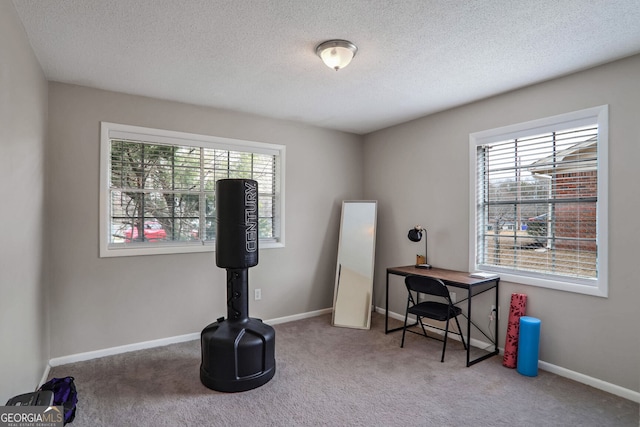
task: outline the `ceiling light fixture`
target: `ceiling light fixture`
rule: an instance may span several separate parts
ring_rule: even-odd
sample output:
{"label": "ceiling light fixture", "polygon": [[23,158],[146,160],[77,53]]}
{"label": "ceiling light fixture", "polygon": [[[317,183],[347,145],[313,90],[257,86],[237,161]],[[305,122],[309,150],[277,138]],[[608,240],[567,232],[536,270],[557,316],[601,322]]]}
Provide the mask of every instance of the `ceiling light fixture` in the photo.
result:
{"label": "ceiling light fixture", "polygon": [[328,67],[337,71],[338,70],[347,66],[355,55],[358,49],[353,43],[345,40],[329,40],[318,45],[316,49],[316,53]]}

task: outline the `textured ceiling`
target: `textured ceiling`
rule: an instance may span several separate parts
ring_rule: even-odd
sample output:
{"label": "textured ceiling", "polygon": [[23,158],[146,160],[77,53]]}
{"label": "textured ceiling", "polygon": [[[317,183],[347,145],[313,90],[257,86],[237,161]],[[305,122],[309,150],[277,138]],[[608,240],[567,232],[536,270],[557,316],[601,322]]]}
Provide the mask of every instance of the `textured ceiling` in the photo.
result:
{"label": "textured ceiling", "polygon": [[[13,0],[41,66],[49,80],[293,120],[329,128],[363,134],[492,95],[571,73],[640,52],[640,0],[487,0],[483,1],[441,0],[118,0]],[[336,72],[325,66],[315,54],[315,45],[330,38],[348,39],[360,48],[349,67]]]}

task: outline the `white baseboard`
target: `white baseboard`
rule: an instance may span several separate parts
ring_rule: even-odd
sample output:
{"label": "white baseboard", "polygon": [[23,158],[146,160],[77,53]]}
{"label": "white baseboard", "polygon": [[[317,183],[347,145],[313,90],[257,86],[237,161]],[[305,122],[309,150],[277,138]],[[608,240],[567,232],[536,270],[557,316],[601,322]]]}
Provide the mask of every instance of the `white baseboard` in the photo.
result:
{"label": "white baseboard", "polygon": [[45,369],[42,377],[36,389],[37,390],[47,381],[49,374],[51,366],[48,363],[46,367],[45,365]]}
{"label": "white baseboard", "polygon": [[[200,339],[201,331],[188,334],[147,341],[109,348],[64,356],[51,359],[45,370],[43,377],[44,381],[42,383],[46,382],[49,373],[50,367],[53,367],[83,361],[114,355],[134,351],[151,348]],[[332,308],[325,309],[272,319],[263,322],[272,325],[319,316],[327,313],[331,313]]]}
{"label": "white baseboard", "polygon": [[[543,361],[538,361],[538,368],[575,381],[635,402],[640,404],[640,393],[602,380]],[[474,347],[483,348],[487,348],[491,344],[472,338],[471,342]],[[404,321],[404,315],[389,311],[389,317],[397,320]],[[375,311],[384,315],[385,311],[382,307],[376,307]],[[461,340],[458,336],[452,334],[451,339]],[[500,354],[504,354],[504,348],[498,348]],[[437,330],[432,331],[443,334]]]}
{"label": "white baseboard", "polygon": [[323,309],[299,314],[288,316],[267,320],[263,321],[270,325],[274,325],[309,318],[327,314],[332,312],[332,308]]}
{"label": "white baseboard", "polygon": [[[40,385],[45,383],[52,367],[114,355],[139,350],[157,347],[199,339],[200,331],[188,334],[148,341],[65,356],[51,359],[43,374]],[[640,404],[640,393],[608,382],[543,361],[539,361],[538,368],[584,384]],[[263,321],[268,324],[274,325],[318,316],[332,312],[332,307],[320,310],[272,319]],[[471,343],[474,347],[487,348],[491,344],[472,338]],[[402,321],[404,320],[404,315],[389,311],[389,317]],[[385,310],[377,306],[374,311],[384,314]],[[452,338],[460,340],[459,336],[452,335]],[[499,352],[503,355],[503,349],[499,347]],[[438,333],[443,333],[437,330],[432,330]]]}
{"label": "white baseboard", "polygon": [[123,353],[162,346],[199,339],[200,337],[200,332],[153,340],[147,341],[92,351],[54,358],[49,361],[49,365],[52,367],[109,356]]}
{"label": "white baseboard", "polygon": [[539,361],[538,365],[540,369],[553,373],[558,375],[584,384],[609,393],[627,399],[636,403],[640,403],[640,392],[638,392],[592,377],[555,365],[543,361]]}

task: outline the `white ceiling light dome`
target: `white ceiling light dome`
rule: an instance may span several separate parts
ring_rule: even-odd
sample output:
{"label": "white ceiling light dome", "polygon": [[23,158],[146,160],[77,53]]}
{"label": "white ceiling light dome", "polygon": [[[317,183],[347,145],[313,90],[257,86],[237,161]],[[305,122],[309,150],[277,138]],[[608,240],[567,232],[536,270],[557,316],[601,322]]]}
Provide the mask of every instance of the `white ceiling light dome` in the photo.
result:
{"label": "white ceiling light dome", "polygon": [[318,45],[316,49],[316,53],[328,67],[337,71],[338,70],[347,66],[356,54],[358,50],[354,43],[344,40],[329,40]]}

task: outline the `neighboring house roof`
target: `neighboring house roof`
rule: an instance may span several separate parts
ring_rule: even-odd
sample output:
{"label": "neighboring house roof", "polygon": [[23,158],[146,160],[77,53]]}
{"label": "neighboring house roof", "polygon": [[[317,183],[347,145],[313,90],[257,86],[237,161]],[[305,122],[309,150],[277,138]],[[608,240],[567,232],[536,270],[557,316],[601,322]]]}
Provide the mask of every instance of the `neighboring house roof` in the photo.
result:
{"label": "neighboring house roof", "polygon": [[[549,175],[561,173],[571,173],[593,171],[597,169],[597,136],[560,151],[555,156],[555,161],[556,165],[554,168],[554,156],[549,156],[541,159],[531,164],[530,169],[532,174],[545,175]],[[561,162],[561,164],[556,163]]]}

